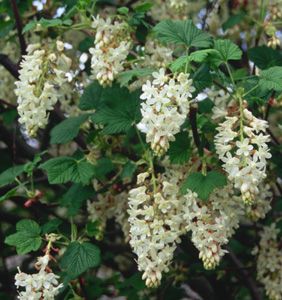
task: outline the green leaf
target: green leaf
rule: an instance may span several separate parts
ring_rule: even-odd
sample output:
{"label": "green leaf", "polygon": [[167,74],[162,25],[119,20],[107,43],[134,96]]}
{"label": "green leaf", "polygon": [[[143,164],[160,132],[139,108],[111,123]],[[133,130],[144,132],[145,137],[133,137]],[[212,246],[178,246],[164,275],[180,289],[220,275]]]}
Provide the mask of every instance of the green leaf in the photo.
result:
{"label": "green leaf", "polygon": [[259,87],[263,90],[267,90],[271,91],[273,90],[278,91],[282,91],[282,68],[281,66],[277,66],[275,67],[270,68],[267,70],[261,71],[260,74],[262,75],[262,79],[259,82]]}
{"label": "green leaf", "polygon": [[6,37],[9,33],[10,31],[15,25],[14,21],[10,20],[11,21],[7,21],[0,19],[0,38],[2,38]]}
{"label": "green leaf", "polygon": [[67,214],[69,216],[76,215],[83,204],[84,201],[89,198],[95,195],[95,192],[92,186],[84,186],[84,187],[80,184],[74,184],[68,189],[67,193],[63,195],[62,199],[61,206],[69,206]]}
{"label": "green leaf", "polygon": [[156,70],[151,68],[147,69],[141,69],[137,68],[132,70],[120,73],[118,76],[122,76],[121,81],[121,82],[120,86],[122,87],[130,81],[133,77],[138,76],[150,75]]}
{"label": "green leaf", "polygon": [[234,81],[242,79],[246,76],[248,76],[248,72],[244,69],[237,69],[232,75],[234,80],[236,80]]}
{"label": "green leaf", "polygon": [[94,43],[95,37],[89,36],[88,35],[85,39],[80,42],[78,46],[78,50],[81,52],[87,52],[89,48],[94,46]]}
{"label": "green leaf", "polygon": [[227,63],[228,60],[237,60],[241,59],[242,53],[238,46],[233,43],[229,40],[225,39],[220,39],[216,41],[215,42],[214,48],[218,51],[214,54],[213,60],[217,66],[219,65],[223,62]]}
{"label": "green leaf", "polygon": [[129,8],[125,7],[121,7],[117,9],[118,13],[124,15],[128,13],[129,12]]}
{"label": "green leaf", "polygon": [[51,130],[50,134],[51,138],[50,140],[50,144],[58,144],[62,143],[63,144],[68,142],[72,140],[76,137],[77,137],[79,133],[80,125],[86,121],[91,114],[84,114],[76,117],[72,117],[62,121],[61,123],[57,125]]}
{"label": "green leaf", "polygon": [[70,20],[65,20],[64,22],[60,19],[56,18],[52,19],[48,19],[42,18],[38,21],[33,21],[29,22],[23,29],[22,32],[23,34],[28,31],[32,29],[38,25],[36,24],[40,24],[42,27],[47,28],[52,27],[56,27],[60,26],[64,24],[67,25],[71,25]]}
{"label": "green leaf", "polygon": [[40,235],[41,229],[40,227],[35,221],[27,219],[26,219],[19,221],[16,225],[16,227],[17,233],[13,234],[5,238],[5,243],[12,246],[16,246],[17,253],[20,255],[28,253],[32,251],[35,251],[39,249],[41,245],[41,239]]}
{"label": "green leaf", "polygon": [[225,31],[229,28],[239,23],[244,16],[248,14],[245,11],[244,13],[236,14],[237,15],[232,15],[227,21],[222,24],[222,28],[224,32]]}
{"label": "green leaf", "polygon": [[214,106],[214,104],[212,100],[208,98],[205,99],[196,103],[198,103],[198,108],[199,112],[204,113],[212,113],[212,109]]}
{"label": "green leaf", "polygon": [[95,222],[89,221],[86,223],[86,231],[89,237],[92,237],[100,233],[100,230],[98,229],[99,225],[99,221],[97,219]]}
{"label": "green leaf", "polygon": [[120,286],[122,288],[124,288],[128,286],[128,284],[129,284],[134,287],[137,291],[144,290],[146,286],[144,279],[143,281],[142,279],[142,273],[140,272],[138,272],[136,273],[128,279],[123,281]]}
{"label": "green leaf", "polygon": [[31,173],[32,173],[37,164],[42,160],[41,156],[49,152],[47,151],[49,150],[46,150],[40,153],[35,154],[33,162],[26,163],[24,166],[24,170],[25,172],[30,174]]}
{"label": "green leaf", "polygon": [[139,12],[137,12],[133,14],[131,19],[129,21],[129,25],[132,26],[137,26],[143,24],[143,25],[147,24],[143,21],[143,19],[145,16],[145,12],[141,11]]}
{"label": "green leaf", "polygon": [[9,199],[11,197],[17,195],[17,190],[21,187],[27,184],[28,182],[29,184],[29,181],[25,181],[27,182],[22,183],[10,190],[4,195],[0,197],[0,203],[4,201]]}
{"label": "green leaf", "polygon": [[256,66],[263,70],[268,68],[271,67],[278,66],[282,66],[282,52],[278,50],[262,45],[264,46],[259,46],[248,49],[248,56],[251,61],[253,61]]}
{"label": "green leaf", "polygon": [[195,97],[202,91],[207,87],[211,86],[212,82],[212,77],[210,73],[209,65],[208,63],[204,63],[197,71],[197,72],[193,74],[191,78],[193,79],[193,85],[196,89],[197,90],[193,93],[193,97]]}
{"label": "green leaf", "polygon": [[96,267],[99,265],[101,260],[100,255],[100,249],[96,246],[90,243],[84,242],[86,243],[80,243],[76,241],[69,244],[66,251],[63,255],[61,262],[61,267],[66,270],[67,274],[72,280],[75,279],[89,268]]}
{"label": "green leaf", "polygon": [[187,56],[182,56],[178,58],[170,65],[170,68],[172,72],[176,72],[180,69],[186,64],[187,60]]}
{"label": "green leaf", "polygon": [[176,45],[185,45],[188,47],[199,47],[206,48],[212,46],[212,38],[205,34],[193,24],[191,20],[179,21],[172,21],[168,19],[161,22],[156,25],[153,30],[157,33],[157,38],[161,41],[165,43],[172,43]]}
{"label": "green leaf", "polygon": [[7,124],[7,125],[11,125],[15,120],[18,116],[18,114],[17,109],[11,109],[7,110],[1,114],[1,115],[3,122]]}
{"label": "green leaf", "polygon": [[189,55],[189,59],[192,61],[198,62],[198,63],[202,62],[206,59],[209,54],[213,54],[217,52],[216,51],[215,49],[202,49],[204,50],[199,50],[194,52]]}
{"label": "green leaf", "polygon": [[84,161],[78,161],[71,157],[59,157],[57,158],[53,158],[42,164],[37,168],[41,169],[46,170],[48,178],[50,184],[67,183],[65,182],[71,181],[77,183],[81,183],[83,186],[89,183],[90,179],[94,177],[96,171],[94,166]]}
{"label": "green leaf", "polygon": [[20,165],[18,166],[12,167],[8,169],[1,173],[0,178],[0,187],[2,187],[11,184],[15,181],[15,178],[19,175],[24,172],[25,165]]}
{"label": "green leaf", "polygon": [[143,2],[143,3],[135,7],[134,10],[137,12],[145,12],[151,9],[154,5],[153,3],[147,2]]}
{"label": "green leaf", "polygon": [[181,164],[189,161],[190,157],[190,143],[187,132],[180,132],[182,133],[178,133],[175,137],[176,139],[175,141],[170,143],[169,153],[170,161],[174,164]]}
{"label": "green leaf", "polygon": [[111,159],[109,158],[102,158],[97,161],[98,165],[96,167],[95,165],[96,171],[96,175],[99,176],[105,175],[112,171],[114,169],[114,165]]}
{"label": "green leaf", "polygon": [[47,222],[41,226],[41,235],[44,236],[46,234],[50,233],[54,231],[62,224],[62,220],[58,219],[54,219],[52,220]]}
{"label": "green leaf", "polygon": [[192,191],[197,193],[199,198],[204,201],[206,201],[209,196],[214,189],[214,188],[219,187],[225,186],[227,183],[226,177],[222,174],[218,172],[214,171],[210,171],[212,172],[208,172],[206,176],[201,173],[194,173],[188,176],[186,180],[183,184],[181,190],[182,194],[186,194],[188,189]]}
{"label": "green leaf", "polygon": [[103,124],[105,125],[102,132],[105,134],[115,134],[128,131],[130,129],[134,122],[138,123],[141,119],[140,104],[140,97],[141,91],[139,90],[131,93],[125,88],[121,88],[116,84],[111,87],[105,90],[103,94],[103,101],[102,105],[98,107],[96,111],[91,117],[92,121],[97,124]]}
{"label": "green leaf", "polygon": [[80,99],[80,101],[78,107],[79,109],[84,110],[88,110],[95,109],[100,106],[102,94],[104,89],[103,88],[98,82],[97,80],[93,82],[93,83],[86,87]]}
{"label": "green leaf", "polygon": [[132,163],[129,159],[125,164],[122,171],[120,176],[122,180],[123,179],[126,178],[130,178],[133,174],[135,171],[137,167],[138,166],[134,163]]}

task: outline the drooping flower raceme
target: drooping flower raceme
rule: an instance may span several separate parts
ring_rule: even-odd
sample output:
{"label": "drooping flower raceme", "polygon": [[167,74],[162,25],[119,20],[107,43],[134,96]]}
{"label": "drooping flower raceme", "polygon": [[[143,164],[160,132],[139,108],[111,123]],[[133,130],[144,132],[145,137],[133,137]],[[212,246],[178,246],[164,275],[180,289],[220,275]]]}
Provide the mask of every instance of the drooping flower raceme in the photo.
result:
{"label": "drooping flower raceme", "polygon": [[142,173],[138,176],[138,182],[141,183],[145,180],[144,184],[137,188],[132,189],[129,193],[129,209],[130,237],[130,243],[134,251],[138,257],[137,261],[139,270],[144,272],[142,278],[145,280],[148,287],[157,287],[160,283],[162,276],[162,272],[168,272],[176,245],[180,242],[179,236],[185,233],[185,222],[183,218],[183,209],[182,205],[186,202],[185,196],[182,196],[180,190],[182,181],[185,179],[181,170],[182,166],[178,166],[174,169],[169,169],[157,179],[157,190],[153,186],[153,179],[149,180],[147,179],[150,175],[148,172]]}
{"label": "drooping flower raceme", "polygon": [[247,108],[245,108],[242,115],[236,115],[232,117],[227,117],[224,122],[219,124],[217,135],[215,137],[215,143],[216,151],[220,159],[224,162],[223,169],[227,172],[229,180],[235,184],[235,188],[239,188],[242,194],[242,199],[244,203],[251,205],[254,201],[255,197],[259,192],[258,186],[266,176],[266,160],[271,157],[267,144],[266,144],[269,140],[269,136],[265,134],[268,125],[267,121],[257,119]]}
{"label": "drooping flower raceme", "polygon": [[187,221],[186,230],[188,231],[192,230],[192,241],[198,250],[200,251],[199,258],[203,260],[204,267],[207,269],[214,269],[219,263],[222,256],[229,251],[222,249],[222,245],[227,244],[229,239],[234,233],[234,229],[239,228],[239,219],[241,215],[244,215],[244,208],[242,203],[239,198],[233,195],[233,188],[232,183],[222,188],[218,188],[212,192],[207,202],[204,202],[197,198],[199,196],[188,189],[187,200],[184,206],[185,213],[183,218]]}
{"label": "drooping flower raceme", "polygon": [[151,147],[154,151],[156,155],[161,156],[168,150],[170,141],[174,141],[175,139],[174,135],[180,131],[180,127],[184,122],[189,111],[190,103],[188,98],[192,98],[192,92],[196,91],[192,84],[192,79],[189,79],[189,74],[180,73],[177,78],[171,78],[165,74],[165,69],[161,68],[158,72],[153,72],[154,79],[152,83],[148,80],[147,83],[142,86],[143,93],[140,98],[147,101],[141,104],[142,106],[141,111],[143,118],[139,124],[139,127],[142,132],[146,133],[146,142],[151,143]]}
{"label": "drooping flower raceme", "polygon": [[280,230],[276,228],[276,224],[274,222],[270,227],[265,226],[264,230],[261,234],[261,239],[258,246],[255,247],[252,254],[257,255],[257,279],[265,286],[267,296],[272,300],[277,300],[282,299],[282,262],[281,241],[278,237]]}
{"label": "drooping flower raceme", "polygon": [[50,255],[46,254],[45,256],[38,258],[36,265],[39,270],[39,273],[31,274],[31,275],[20,271],[19,267],[18,269],[19,273],[16,274],[15,277],[17,289],[21,287],[25,288],[25,291],[19,291],[18,298],[20,300],[26,300],[35,299],[42,300],[40,299],[47,300],[54,300],[56,295],[59,293],[59,289],[63,287],[63,284],[58,284],[58,280],[59,276],[51,272],[47,267],[50,260]]}
{"label": "drooping flower raceme", "polygon": [[16,83],[15,93],[18,97],[17,101],[18,105],[17,109],[20,116],[19,121],[20,123],[25,125],[28,135],[35,136],[38,128],[44,128],[48,121],[48,110],[53,110],[53,108],[58,99],[58,87],[63,85],[67,80],[66,73],[69,69],[71,65],[71,59],[66,56],[63,52],[64,48],[64,44],[60,41],[55,41],[52,46],[44,45],[39,43],[37,44],[29,45],[27,49],[28,54],[24,56],[24,60],[22,61],[19,79]]}
{"label": "drooping flower raceme", "polygon": [[124,64],[132,44],[130,36],[129,25],[125,22],[116,19],[112,25],[112,18],[107,18],[106,20],[102,19],[97,16],[92,23],[92,27],[96,30],[95,43],[95,48],[90,48],[89,51],[92,55],[91,61],[92,75],[92,79],[97,79],[102,86],[111,86],[114,79],[118,74],[124,70]]}

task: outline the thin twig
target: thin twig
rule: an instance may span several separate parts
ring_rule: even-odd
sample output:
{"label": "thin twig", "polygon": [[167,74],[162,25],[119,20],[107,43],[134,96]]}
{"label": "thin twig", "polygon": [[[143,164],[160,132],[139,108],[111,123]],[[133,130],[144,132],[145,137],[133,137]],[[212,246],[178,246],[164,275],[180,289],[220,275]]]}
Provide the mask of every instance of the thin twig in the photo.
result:
{"label": "thin twig", "polygon": [[6,101],[0,98],[0,102],[8,106],[13,108],[17,108],[17,106]]}
{"label": "thin twig", "polygon": [[160,300],[163,300],[166,295],[166,294],[168,290],[171,286],[173,283],[175,279],[175,277],[172,277],[167,284],[160,295]]}
{"label": "thin twig", "polygon": [[267,120],[268,118],[271,107],[273,104],[274,100],[274,96],[276,92],[274,89],[271,94],[270,98],[268,102],[267,109],[265,114],[265,118],[263,119]]}
{"label": "thin twig", "polygon": [[2,64],[5,68],[8,72],[9,71],[12,76],[13,76],[17,79],[19,79],[19,76],[18,67],[14,62],[10,60],[8,56],[4,54],[0,54],[0,64]]}
{"label": "thin twig", "polygon": [[255,282],[248,271],[243,269],[241,269],[245,267],[243,265],[234,253],[229,246],[225,245],[224,248],[229,251],[229,256],[233,262],[238,268],[239,266],[238,272],[244,277],[246,285],[248,288],[250,292],[251,296],[253,300],[263,300],[262,296],[257,287]]}
{"label": "thin twig", "polygon": [[21,53],[22,55],[26,55],[26,44],[25,39],[22,33],[23,27],[22,28],[22,23],[20,17],[20,15],[18,9],[17,1],[15,0],[11,0],[11,1],[13,12],[15,19],[18,33],[21,49]]}
{"label": "thin twig", "polygon": [[199,135],[197,128],[197,124],[196,117],[197,109],[195,108],[191,108],[190,111],[189,118],[193,135],[194,141],[197,148],[199,148],[201,144],[200,138]]}

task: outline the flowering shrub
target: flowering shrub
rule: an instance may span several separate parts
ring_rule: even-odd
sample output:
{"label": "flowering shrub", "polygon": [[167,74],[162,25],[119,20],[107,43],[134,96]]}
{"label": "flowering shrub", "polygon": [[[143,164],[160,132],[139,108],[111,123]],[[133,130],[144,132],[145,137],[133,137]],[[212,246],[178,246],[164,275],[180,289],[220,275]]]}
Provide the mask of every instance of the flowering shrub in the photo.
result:
{"label": "flowering shrub", "polygon": [[281,49],[282,1],[194,1],[190,0],[104,1],[81,0],[73,1],[5,1],[0,1],[0,106],[1,110],[0,177],[1,268],[0,298],[28,300],[133,299],[282,299],[281,213],[282,193],[281,183],[282,175],[281,144],[282,54]]}

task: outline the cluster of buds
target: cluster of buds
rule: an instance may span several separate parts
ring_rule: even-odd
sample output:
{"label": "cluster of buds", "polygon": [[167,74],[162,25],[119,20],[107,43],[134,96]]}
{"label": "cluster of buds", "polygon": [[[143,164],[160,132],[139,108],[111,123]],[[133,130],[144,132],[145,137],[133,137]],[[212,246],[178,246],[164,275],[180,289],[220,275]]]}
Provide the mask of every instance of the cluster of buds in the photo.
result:
{"label": "cluster of buds", "polygon": [[170,4],[171,7],[178,11],[183,11],[183,9],[185,9],[188,5],[188,1],[186,0],[169,0]]}
{"label": "cluster of buds", "polygon": [[174,136],[180,131],[180,127],[184,122],[189,111],[190,103],[187,98],[192,98],[192,93],[196,90],[192,85],[192,79],[188,79],[190,74],[181,73],[176,77],[171,78],[165,74],[165,69],[161,68],[159,72],[153,72],[154,81],[151,83],[148,79],[147,84],[142,85],[143,94],[139,97],[143,100],[146,100],[142,105],[141,111],[143,118],[138,126],[142,132],[146,133],[146,142],[151,143],[151,147],[157,156],[161,156],[165,154],[169,147],[169,142],[175,140]]}
{"label": "cluster of buds", "polygon": [[282,15],[282,1],[280,0],[274,0],[273,2],[272,0],[269,6],[269,16],[272,20],[276,21],[281,19]]}
{"label": "cluster of buds", "polygon": [[58,88],[68,81],[66,75],[72,63],[71,59],[64,54],[64,45],[62,41],[56,40],[51,46],[41,43],[29,45],[26,50],[28,54],[24,56],[24,59],[21,63],[21,69],[19,72],[19,81],[15,82],[16,86],[15,93],[18,97],[17,101],[18,105],[17,109],[20,116],[19,121],[20,123],[25,125],[28,135],[35,136],[38,129],[45,127],[48,121],[48,110],[53,110],[53,108],[58,99]]}
{"label": "cluster of buds", "polygon": [[92,55],[91,61],[92,75],[92,79],[97,79],[102,86],[111,86],[114,79],[118,74],[124,70],[124,64],[132,44],[129,25],[125,22],[120,20],[115,20],[113,25],[111,18],[101,19],[97,16],[92,23],[92,27],[97,30],[94,43],[96,48],[90,48],[89,50]]}
{"label": "cluster of buds", "polygon": [[139,174],[137,179],[138,183],[143,185],[137,188],[132,189],[129,193],[129,215],[131,246],[138,257],[137,261],[139,270],[144,271],[142,279],[146,280],[147,287],[157,287],[160,283],[162,276],[162,272],[168,272],[176,246],[180,241],[180,235],[185,234],[185,223],[183,217],[183,205],[186,200],[185,196],[182,196],[180,191],[182,183],[185,178],[181,170],[182,166],[178,166],[174,169],[168,169],[154,181],[154,177],[147,179],[151,176],[148,172]]}
{"label": "cluster of buds", "polygon": [[267,46],[269,47],[273,47],[271,48],[276,49],[277,46],[280,46],[280,41],[276,33],[277,32],[277,28],[275,27],[273,23],[269,22],[267,22],[265,26],[265,32],[269,37]]}
{"label": "cluster of buds", "polygon": [[205,269],[214,269],[219,263],[222,256],[228,251],[222,248],[222,245],[227,244],[229,239],[234,233],[234,229],[239,228],[239,219],[241,215],[244,215],[244,208],[241,202],[237,197],[233,195],[233,186],[230,184],[224,187],[216,189],[209,197],[208,201],[204,203],[204,202],[197,198],[198,195],[189,190],[187,196],[186,194],[187,201],[184,207],[185,212],[184,217],[187,222],[186,231],[192,231],[192,241],[197,249],[200,251],[199,258],[202,259]]}
{"label": "cluster of buds", "polygon": [[243,108],[241,113],[226,118],[224,122],[219,124],[217,135],[215,137],[215,144],[216,152],[224,163],[222,168],[227,172],[229,181],[233,182],[236,188],[240,189],[242,196],[243,203],[250,205],[254,203],[255,195],[259,193],[258,185],[266,178],[266,160],[271,157],[267,144],[266,144],[269,140],[269,136],[265,134],[268,125],[267,121],[257,119],[247,108]]}
{"label": "cluster of buds", "polygon": [[36,269],[40,272],[33,274],[27,274],[20,271],[18,266],[18,272],[15,276],[15,284],[18,290],[20,286],[21,287],[25,288],[25,291],[19,291],[18,296],[18,300],[28,300],[32,299],[39,300],[54,300],[56,295],[59,293],[59,289],[63,287],[63,284],[58,284],[58,280],[59,276],[54,274],[48,265],[52,258],[50,254],[51,243],[57,238],[51,234],[48,238],[49,242],[46,253],[44,256],[38,258],[37,262],[35,264]]}
{"label": "cluster of buds", "polygon": [[255,247],[252,254],[257,255],[257,279],[264,285],[266,292],[267,296],[272,300],[277,300],[282,299],[282,262],[281,241],[278,237],[280,230],[276,228],[276,224],[274,222],[270,227],[265,226],[264,230],[261,234],[261,239],[258,246]]}

